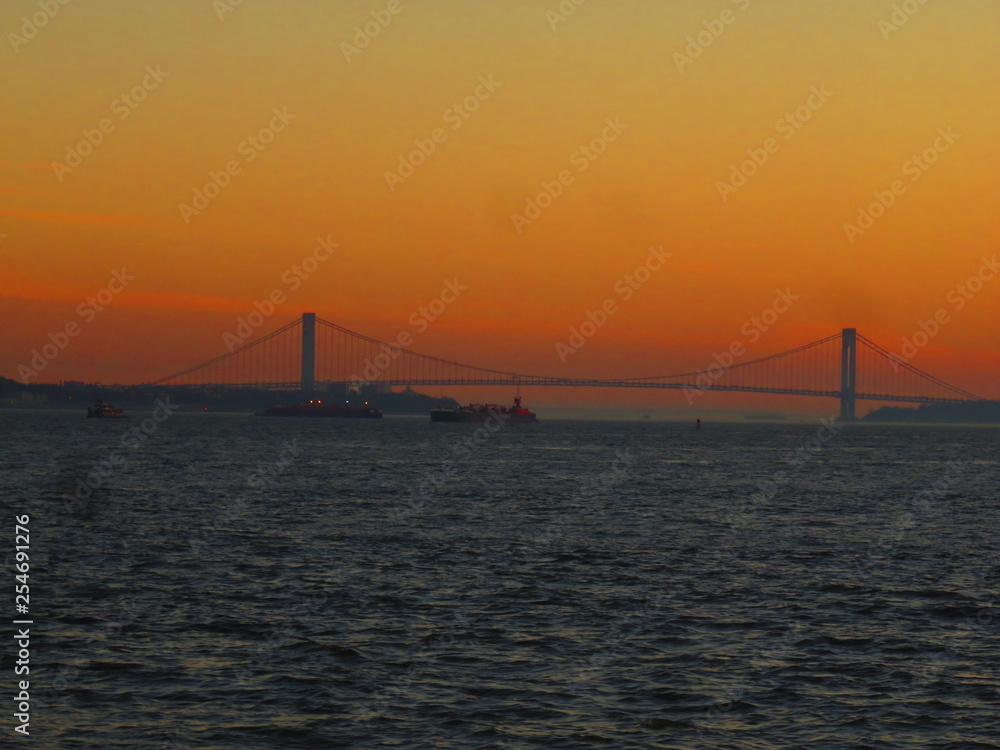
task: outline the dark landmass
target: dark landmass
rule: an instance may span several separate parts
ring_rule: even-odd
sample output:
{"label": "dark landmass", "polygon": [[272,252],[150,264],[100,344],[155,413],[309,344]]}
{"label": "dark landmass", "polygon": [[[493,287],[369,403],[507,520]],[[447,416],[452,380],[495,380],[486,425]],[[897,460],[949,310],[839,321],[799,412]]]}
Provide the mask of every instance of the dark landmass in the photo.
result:
{"label": "dark landmass", "polygon": [[379,393],[373,388],[362,389],[360,393],[352,392],[337,384],[321,388],[317,393],[305,397],[298,391],[251,390],[242,388],[137,386],[94,384],[67,382],[60,384],[26,384],[0,377],[0,407],[21,408],[79,409],[82,413],[99,398],[104,398],[127,411],[152,409],[157,398],[167,399],[183,411],[255,412],[280,404],[291,405],[310,397],[358,405],[366,402],[388,414],[415,414],[427,416],[432,408],[439,405],[457,409],[459,402],[447,397],[434,397],[408,389],[398,393]]}
{"label": "dark landmass", "polygon": [[[240,388],[208,387],[171,387],[140,385],[112,385],[67,381],[60,384],[25,384],[0,376],[0,408],[32,408],[79,409],[83,414],[98,398],[105,398],[125,410],[151,410],[157,398],[167,399],[183,411],[255,412],[279,404],[292,405],[305,399],[299,391],[252,390]],[[951,404],[921,405],[915,408],[887,406],[870,412],[860,420],[867,422],[940,423],[967,424],[1000,424],[1000,400]],[[349,392],[342,384],[333,384],[321,387],[312,397],[348,402],[355,406],[367,402],[389,415],[428,415],[433,407],[458,408],[459,403],[451,398],[430,396],[407,388],[402,392],[380,393],[374,388],[362,388],[360,392]],[[744,418],[762,420],[783,420],[788,416],[774,413],[757,413]]]}
{"label": "dark landmass", "polygon": [[915,408],[907,407],[883,407],[873,411],[861,418],[864,421],[883,422],[945,423],[968,424],[976,423],[987,424],[1000,424],[1000,401],[984,401],[953,404],[943,404],[921,405]]}
{"label": "dark landmass", "polygon": [[417,414],[429,416],[430,410],[438,406],[453,409],[458,408],[459,404],[456,400],[446,397],[434,397],[419,393],[408,387],[404,391],[396,393],[372,393],[366,394],[362,388],[362,400],[366,400],[372,405],[380,409],[386,414]]}

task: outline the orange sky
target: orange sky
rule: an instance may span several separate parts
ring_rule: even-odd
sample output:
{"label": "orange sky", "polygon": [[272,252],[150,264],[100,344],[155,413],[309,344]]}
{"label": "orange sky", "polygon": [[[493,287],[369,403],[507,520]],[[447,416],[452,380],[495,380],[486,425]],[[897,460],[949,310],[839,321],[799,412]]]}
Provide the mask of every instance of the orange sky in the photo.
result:
{"label": "orange sky", "polygon": [[[275,287],[289,292],[270,331],[308,310],[374,337],[389,339],[452,278],[469,287],[413,346],[419,351],[490,367],[564,376],[644,375],[701,369],[785,288],[801,297],[748,351],[747,360],[799,345],[852,326],[892,351],[942,306],[952,319],[912,363],[972,391],[1000,399],[1000,278],[988,282],[957,311],[947,296],[1000,250],[1000,79],[1000,6],[993,0],[949,0],[894,19],[890,0],[589,0],[561,18],[558,0],[423,0],[416,2],[273,0],[205,0],[68,2],[49,17],[36,0],[8,0],[0,11],[3,125],[0,136],[0,374],[12,378],[51,334],[74,320],[83,328],[39,380],[147,381],[226,352],[221,335]],[[621,307],[580,351],[562,363],[554,346],[609,296]],[[617,281],[643,263],[653,245],[672,255],[626,302],[614,292]],[[319,236],[340,247],[292,292],[282,274],[311,253]],[[136,278],[89,322],[77,310],[122,269]],[[560,193],[530,224],[512,217],[563,173]],[[847,228],[880,192],[892,205],[861,234]],[[182,207],[229,165],[225,187],[197,213]],[[680,395],[633,392],[613,396],[637,404],[684,405]],[[435,149],[403,179],[392,177],[419,142]],[[721,185],[754,154],[761,163],[742,185]],[[571,391],[544,395],[551,402],[593,400],[602,396]],[[382,18],[375,38],[357,38],[356,28]],[[87,131],[99,144],[74,160]],[[774,408],[797,408],[802,401],[773,399]]]}

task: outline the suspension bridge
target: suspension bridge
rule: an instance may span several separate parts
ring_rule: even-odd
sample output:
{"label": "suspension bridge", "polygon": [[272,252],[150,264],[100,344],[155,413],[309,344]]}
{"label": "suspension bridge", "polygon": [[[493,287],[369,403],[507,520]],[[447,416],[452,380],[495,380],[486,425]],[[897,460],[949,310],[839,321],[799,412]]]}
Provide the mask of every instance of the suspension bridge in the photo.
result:
{"label": "suspension bridge", "polygon": [[709,391],[727,391],[793,395],[839,399],[841,420],[854,420],[857,401],[933,404],[987,400],[941,380],[913,366],[850,328],[816,341],[786,351],[743,362],[716,361],[701,370],[675,374],[616,379],[567,378],[517,373],[469,365],[416,352],[395,343],[386,343],[345,328],[306,312],[301,318],[228,353],[151,382],[150,385],[300,390],[304,394],[316,394],[318,385],[440,386],[481,385],[668,389],[684,390],[689,397]]}

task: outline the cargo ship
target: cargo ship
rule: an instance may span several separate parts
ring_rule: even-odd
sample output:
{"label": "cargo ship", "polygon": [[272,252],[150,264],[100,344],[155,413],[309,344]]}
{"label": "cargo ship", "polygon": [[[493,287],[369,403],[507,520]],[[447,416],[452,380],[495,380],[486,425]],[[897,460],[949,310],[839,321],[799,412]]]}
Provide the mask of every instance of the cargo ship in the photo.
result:
{"label": "cargo ship", "polygon": [[324,418],[383,418],[383,413],[378,409],[367,405],[361,406],[354,406],[335,404],[324,404],[320,399],[312,399],[295,405],[287,406],[278,405],[257,413],[256,416],[301,417]]}
{"label": "cargo ship", "polygon": [[114,406],[106,399],[98,399],[94,407],[87,408],[87,418],[128,418],[122,409]]}
{"label": "cargo ship", "polygon": [[448,422],[481,423],[491,419],[504,423],[533,423],[537,421],[536,415],[521,404],[521,397],[517,396],[512,406],[501,406],[494,404],[471,404],[454,409],[440,407],[430,410],[431,422]]}

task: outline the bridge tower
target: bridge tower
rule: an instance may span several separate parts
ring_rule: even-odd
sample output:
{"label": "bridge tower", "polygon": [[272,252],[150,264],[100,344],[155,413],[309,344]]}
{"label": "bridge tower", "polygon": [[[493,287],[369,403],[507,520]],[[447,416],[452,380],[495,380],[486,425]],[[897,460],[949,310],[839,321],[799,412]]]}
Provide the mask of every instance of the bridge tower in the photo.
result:
{"label": "bridge tower", "polygon": [[841,389],[840,399],[841,405],[840,421],[855,421],[857,350],[857,338],[856,329],[852,328],[842,329]]}
{"label": "bridge tower", "polygon": [[302,320],[301,374],[301,382],[300,387],[303,395],[312,394],[315,390],[315,347],[316,313],[303,313]]}

